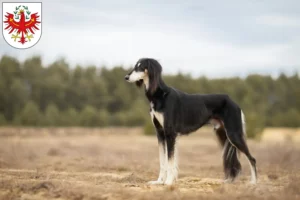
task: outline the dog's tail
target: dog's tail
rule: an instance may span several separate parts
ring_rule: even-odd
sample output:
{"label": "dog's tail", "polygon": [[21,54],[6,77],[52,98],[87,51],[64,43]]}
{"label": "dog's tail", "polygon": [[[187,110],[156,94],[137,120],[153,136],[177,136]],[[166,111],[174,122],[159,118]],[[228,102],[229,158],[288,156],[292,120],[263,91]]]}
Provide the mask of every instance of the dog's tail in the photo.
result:
{"label": "dog's tail", "polygon": [[231,144],[227,137],[226,130],[224,127],[225,126],[221,126],[216,130],[215,130],[217,137],[220,143],[223,148],[223,165],[224,169],[225,177],[226,180],[231,182],[232,181],[238,176],[241,170],[241,165],[239,161],[238,156],[239,152],[236,147]]}

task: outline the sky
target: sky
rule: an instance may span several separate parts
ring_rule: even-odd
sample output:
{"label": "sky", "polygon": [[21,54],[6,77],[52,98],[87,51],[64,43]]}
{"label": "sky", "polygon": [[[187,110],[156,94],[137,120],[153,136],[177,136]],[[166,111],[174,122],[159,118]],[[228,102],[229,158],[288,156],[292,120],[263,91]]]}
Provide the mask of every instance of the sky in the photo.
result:
{"label": "sky", "polygon": [[291,74],[296,71],[300,72],[300,0],[229,0],[225,1],[217,0],[167,0],[163,1],[155,0],[104,0],[93,1],[65,0],[43,0],[42,5],[42,36],[39,42],[31,48],[24,50],[19,50],[9,46],[1,36],[0,41],[0,56],[7,54],[23,60],[34,55],[40,55],[45,66],[60,58],[64,58],[73,67],[78,64],[86,66],[91,65],[112,67],[116,65],[133,66],[140,57],[149,57],[157,59],[162,65],[164,74],[175,74],[179,72],[189,74],[193,76],[205,76],[213,78],[238,76],[242,77],[255,73],[276,76],[281,73]]}

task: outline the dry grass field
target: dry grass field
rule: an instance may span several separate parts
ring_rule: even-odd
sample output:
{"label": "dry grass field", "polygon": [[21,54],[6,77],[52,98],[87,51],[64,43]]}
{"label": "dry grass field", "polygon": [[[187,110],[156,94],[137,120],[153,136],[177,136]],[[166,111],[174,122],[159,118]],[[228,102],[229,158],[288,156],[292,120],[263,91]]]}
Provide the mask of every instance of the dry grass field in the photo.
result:
{"label": "dry grass field", "polygon": [[189,136],[179,138],[179,179],[175,186],[148,186],[146,182],[157,178],[159,168],[158,151],[156,138],[152,136],[142,136],[140,128],[132,129],[119,128],[105,129],[85,129],[79,128],[57,129],[1,128],[0,133],[0,199],[20,199],[24,200],[49,199],[72,199],[76,200],[89,199],[218,199],[300,199],[300,150],[295,143],[273,143],[253,141],[248,141],[252,153],[257,160],[258,174],[258,185],[250,185],[250,172],[247,160],[241,155],[243,169],[242,173],[234,183],[222,183],[223,175],[221,157],[222,153],[211,130],[204,129]]}

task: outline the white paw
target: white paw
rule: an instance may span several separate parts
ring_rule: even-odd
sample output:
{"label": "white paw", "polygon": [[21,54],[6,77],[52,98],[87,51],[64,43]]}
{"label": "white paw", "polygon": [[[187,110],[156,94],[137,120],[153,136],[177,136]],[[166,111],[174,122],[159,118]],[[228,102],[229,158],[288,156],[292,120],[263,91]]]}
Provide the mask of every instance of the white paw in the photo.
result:
{"label": "white paw", "polygon": [[165,183],[163,181],[157,180],[155,181],[149,181],[148,184],[151,185],[162,185]]}
{"label": "white paw", "polygon": [[175,181],[174,180],[173,178],[170,178],[166,180],[164,184],[167,185],[173,185]]}
{"label": "white paw", "polygon": [[251,179],[250,184],[255,185],[256,185],[257,181],[256,180],[252,180]]}
{"label": "white paw", "polygon": [[225,178],[224,183],[232,183],[233,181],[233,179],[229,178],[227,179],[226,180]]}

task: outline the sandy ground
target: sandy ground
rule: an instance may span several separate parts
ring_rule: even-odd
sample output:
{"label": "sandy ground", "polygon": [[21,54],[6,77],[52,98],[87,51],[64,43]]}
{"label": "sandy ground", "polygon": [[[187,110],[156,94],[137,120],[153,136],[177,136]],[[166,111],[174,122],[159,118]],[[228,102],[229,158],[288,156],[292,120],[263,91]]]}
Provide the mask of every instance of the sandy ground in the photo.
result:
{"label": "sandy ground", "polygon": [[269,144],[265,142],[249,141],[249,146],[253,156],[257,159],[258,173],[258,185],[250,185],[250,171],[247,160],[241,155],[243,169],[242,173],[234,183],[227,184],[223,183],[222,152],[211,130],[194,133],[192,135],[179,138],[179,179],[174,186],[150,186],[145,183],[157,178],[159,167],[158,150],[156,137],[139,135],[139,129],[111,129],[107,130],[91,129],[69,129],[61,131],[54,129],[9,129],[0,131],[0,199],[61,199],[95,199],[206,199],[300,199],[300,151],[296,144],[287,143],[283,144]]}

